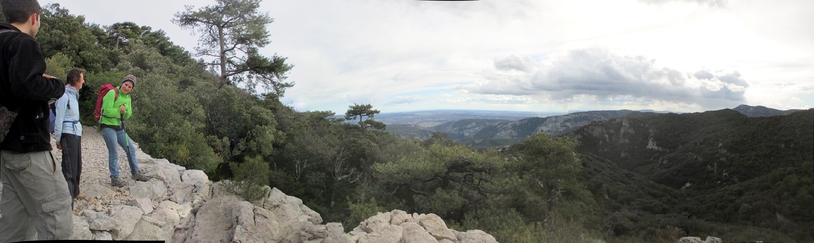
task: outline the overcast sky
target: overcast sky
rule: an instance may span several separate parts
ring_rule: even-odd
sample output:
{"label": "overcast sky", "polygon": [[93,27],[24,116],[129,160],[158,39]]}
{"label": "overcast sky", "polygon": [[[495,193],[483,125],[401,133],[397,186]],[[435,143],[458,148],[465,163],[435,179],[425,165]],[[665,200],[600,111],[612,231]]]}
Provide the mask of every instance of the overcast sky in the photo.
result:
{"label": "overcast sky", "polygon": [[[353,103],[370,104],[383,112],[448,109],[497,110],[548,112],[611,109],[645,109],[686,112],[732,108],[740,104],[761,105],[778,109],[805,109],[814,107],[814,17],[814,1],[808,0],[550,0],[491,0],[450,2],[403,0],[263,0],[260,9],[275,20],[268,27],[271,43],[263,51],[266,56],[279,55],[295,66],[288,76],[296,85],[286,91],[282,101],[300,111],[330,110],[342,115]],[[126,20],[164,30],[174,43],[193,53],[199,37],[171,23],[173,15],[191,4],[196,9],[215,4],[215,0],[141,0],[137,1],[83,0],[65,0],[58,3],[72,14],[85,16],[87,22],[107,26]],[[43,5],[51,2],[40,0]]]}

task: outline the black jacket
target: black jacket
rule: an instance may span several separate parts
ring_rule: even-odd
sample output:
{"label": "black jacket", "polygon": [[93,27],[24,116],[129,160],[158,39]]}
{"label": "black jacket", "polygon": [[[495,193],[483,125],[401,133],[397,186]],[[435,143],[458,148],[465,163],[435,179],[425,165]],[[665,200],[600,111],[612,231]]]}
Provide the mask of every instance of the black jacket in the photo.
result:
{"label": "black jacket", "polygon": [[13,111],[18,111],[17,117],[14,121],[6,138],[0,145],[0,150],[20,152],[46,151],[51,150],[49,130],[49,124],[48,99],[61,97],[65,91],[64,83],[58,79],[48,79],[41,76],[46,70],[45,59],[37,43],[33,37],[21,32],[14,26],[7,24],[0,24],[0,30],[10,28],[13,32],[0,33],[0,104]]}

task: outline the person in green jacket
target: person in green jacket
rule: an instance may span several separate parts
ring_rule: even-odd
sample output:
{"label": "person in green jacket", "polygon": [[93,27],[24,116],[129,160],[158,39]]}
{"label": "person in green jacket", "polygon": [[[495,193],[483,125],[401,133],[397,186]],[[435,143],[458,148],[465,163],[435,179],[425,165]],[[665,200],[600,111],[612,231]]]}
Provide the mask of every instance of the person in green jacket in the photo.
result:
{"label": "person in green jacket", "polygon": [[129,119],[132,115],[131,93],[136,83],[136,77],[130,73],[123,80],[121,84],[118,88],[120,97],[116,98],[116,92],[107,92],[103,98],[100,119],[101,133],[106,144],[109,154],[109,167],[111,182],[112,186],[121,187],[126,186],[126,182],[119,177],[118,154],[116,144],[122,147],[126,153],[131,172],[132,178],[139,181],[146,181],[148,180],[139,169],[132,140],[127,135],[123,126],[124,120]]}

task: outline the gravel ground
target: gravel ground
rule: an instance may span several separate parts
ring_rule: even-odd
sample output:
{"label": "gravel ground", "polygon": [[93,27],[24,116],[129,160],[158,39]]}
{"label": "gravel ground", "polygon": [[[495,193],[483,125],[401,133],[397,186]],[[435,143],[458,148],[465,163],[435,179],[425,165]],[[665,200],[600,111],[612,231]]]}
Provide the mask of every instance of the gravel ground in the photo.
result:
{"label": "gravel ground", "polygon": [[[89,184],[110,184],[108,164],[108,155],[107,148],[99,130],[98,127],[83,126],[83,135],[81,139],[82,155],[82,170],[80,184],[80,193],[82,190],[82,186]],[[120,177],[127,180],[131,180],[130,171],[126,155],[123,149],[119,147],[119,167]],[[53,148],[52,153],[57,163],[61,164],[63,151],[56,149],[55,141],[52,136],[51,142]]]}
{"label": "gravel ground", "polygon": [[[96,127],[84,126],[82,140],[82,171],[80,181],[80,194],[74,202],[74,215],[81,215],[85,209],[92,209],[96,211],[106,211],[108,205],[115,204],[124,204],[134,198],[129,193],[129,188],[126,186],[121,188],[113,187],[110,183],[108,164],[108,155],[106,146],[100,132]],[[120,177],[126,181],[129,185],[133,185],[134,181],[129,172],[130,171],[126,156],[123,149],[119,147],[119,165]],[[61,172],[61,166],[62,152],[56,148],[55,141],[52,136],[51,143],[53,148],[52,153]],[[148,156],[139,150],[135,142],[137,159],[144,159]],[[2,186],[0,183],[0,195],[2,192]]]}
{"label": "gravel ground", "polygon": [[[131,199],[127,185],[121,188],[113,187],[110,183],[108,164],[108,154],[106,146],[98,127],[84,126],[81,140],[82,154],[82,171],[80,177],[80,194],[74,202],[74,214],[81,215],[81,212],[86,209],[94,209],[97,211],[103,211],[106,206],[112,203],[118,204],[126,202]],[[130,185],[134,184],[124,149],[118,147],[119,163],[119,171],[120,177]],[[55,148],[55,141],[52,137],[52,153],[58,165],[61,164],[62,151]],[[136,155],[138,159],[144,159],[138,155],[145,155],[138,150],[138,146],[135,143],[130,146],[136,146],[137,150]]]}

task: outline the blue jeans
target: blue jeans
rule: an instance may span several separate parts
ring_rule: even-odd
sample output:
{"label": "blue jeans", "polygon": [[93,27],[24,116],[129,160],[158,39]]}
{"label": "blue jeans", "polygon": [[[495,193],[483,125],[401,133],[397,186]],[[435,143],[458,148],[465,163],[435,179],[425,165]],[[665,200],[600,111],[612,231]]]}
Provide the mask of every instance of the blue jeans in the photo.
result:
{"label": "blue jeans", "polygon": [[139,171],[138,165],[136,160],[135,149],[130,138],[126,134],[124,130],[115,131],[115,129],[105,127],[100,131],[103,137],[109,153],[109,157],[108,162],[109,162],[110,178],[112,179],[119,176],[118,155],[116,144],[122,147],[126,151],[127,157],[131,171],[131,175],[136,175]]}

